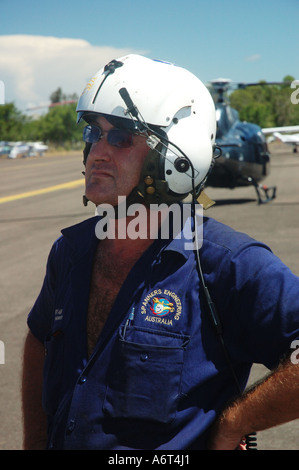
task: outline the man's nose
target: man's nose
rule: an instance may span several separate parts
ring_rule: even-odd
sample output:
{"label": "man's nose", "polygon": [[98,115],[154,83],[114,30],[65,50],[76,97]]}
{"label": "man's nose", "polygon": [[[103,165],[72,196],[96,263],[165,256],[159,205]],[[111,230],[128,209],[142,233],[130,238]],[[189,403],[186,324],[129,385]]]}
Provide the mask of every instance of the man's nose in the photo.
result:
{"label": "man's nose", "polygon": [[111,155],[110,156],[111,150],[111,146],[109,145],[105,136],[102,136],[98,141],[92,144],[90,151],[90,156],[94,159],[109,159]]}

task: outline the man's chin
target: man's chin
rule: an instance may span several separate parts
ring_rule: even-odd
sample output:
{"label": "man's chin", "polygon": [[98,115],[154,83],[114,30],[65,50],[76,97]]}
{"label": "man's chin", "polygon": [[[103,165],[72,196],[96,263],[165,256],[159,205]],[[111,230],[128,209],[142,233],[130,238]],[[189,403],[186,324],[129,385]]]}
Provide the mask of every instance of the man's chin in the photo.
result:
{"label": "man's chin", "polygon": [[92,203],[97,206],[102,205],[113,206],[118,204],[118,198],[109,194],[107,194],[104,192],[99,193],[99,190],[95,191],[95,190],[86,189],[85,194],[86,198]]}

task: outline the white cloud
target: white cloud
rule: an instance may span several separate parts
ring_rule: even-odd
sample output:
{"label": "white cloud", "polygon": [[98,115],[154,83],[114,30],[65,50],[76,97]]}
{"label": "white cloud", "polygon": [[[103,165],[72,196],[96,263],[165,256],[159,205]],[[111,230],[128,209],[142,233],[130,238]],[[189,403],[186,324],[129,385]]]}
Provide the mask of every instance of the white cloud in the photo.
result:
{"label": "white cloud", "polygon": [[10,36],[0,36],[0,78],[5,84],[6,102],[14,101],[17,107],[23,110],[31,106],[47,103],[51,93],[60,86],[65,94],[75,93],[80,94],[90,77],[101,67],[111,60],[131,52],[139,52],[127,49],[122,49],[106,46],[94,46],[82,39],[74,39],[24,35],[12,35]]}
{"label": "white cloud", "polygon": [[246,57],[246,61],[251,62],[257,61],[261,59],[261,55],[259,54],[254,54]]}

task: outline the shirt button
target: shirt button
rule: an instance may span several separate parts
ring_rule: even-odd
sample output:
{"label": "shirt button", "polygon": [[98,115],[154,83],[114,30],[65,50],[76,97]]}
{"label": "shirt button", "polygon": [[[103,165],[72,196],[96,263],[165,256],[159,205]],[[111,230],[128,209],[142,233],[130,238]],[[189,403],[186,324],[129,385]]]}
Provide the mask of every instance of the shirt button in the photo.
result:
{"label": "shirt button", "polygon": [[146,353],[142,353],[140,357],[140,359],[142,362],[146,362],[148,359],[148,354]]}
{"label": "shirt button", "polygon": [[86,376],[83,376],[79,377],[78,383],[80,384],[84,384],[86,382],[87,378]]}
{"label": "shirt button", "polygon": [[75,420],[70,420],[70,421],[66,429],[66,433],[69,434],[71,434],[74,429],[75,425]]}

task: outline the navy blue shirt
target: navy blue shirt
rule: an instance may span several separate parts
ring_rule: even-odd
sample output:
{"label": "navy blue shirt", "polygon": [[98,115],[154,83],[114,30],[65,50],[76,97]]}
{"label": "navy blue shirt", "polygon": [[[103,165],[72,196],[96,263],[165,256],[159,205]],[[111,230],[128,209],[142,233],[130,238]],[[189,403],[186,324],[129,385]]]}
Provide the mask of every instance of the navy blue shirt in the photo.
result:
{"label": "navy blue shirt", "polygon": [[[32,332],[45,346],[46,352],[44,374],[43,405],[48,417],[49,449],[205,449],[209,428],[219,413],[236,394],[236,387],[219,341],[207,314],[193,250],[186,250],[184,235],[170,240],[155,240],[134,266],[120,290],[91,357],[87,353],[87,312],[93,259],[98,242],[95,233],[96,218],[92,218],[62,231],[62,236],[54,243],[49,256],[45,279],[39,296],[29,315],[28,323]],[[223,338],[240,384],[244,390],[253,363],[261,363],[270,368],[275,367],[283,355],[289,353],[292,341],[299,337],[299,279],[264,245],[210,218],[203,218],[203,242],[200,255],[205,280],[223,326]]]}

